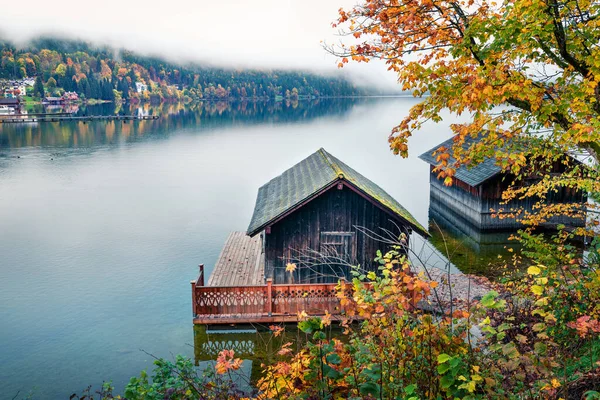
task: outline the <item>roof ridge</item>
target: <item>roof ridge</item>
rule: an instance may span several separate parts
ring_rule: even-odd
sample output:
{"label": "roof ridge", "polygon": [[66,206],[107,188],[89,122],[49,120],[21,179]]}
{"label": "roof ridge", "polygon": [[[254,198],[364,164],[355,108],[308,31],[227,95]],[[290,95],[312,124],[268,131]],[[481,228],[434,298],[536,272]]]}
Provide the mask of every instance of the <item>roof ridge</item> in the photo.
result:
{"label": "roof ridge", "polygon": [[332,156],[323,148],[320,148],[318,151],[324,159],[327,164],[331,167],[338,177],[344,179],[345,177],[344,171],[342,170],[336,162],[332,160]]}

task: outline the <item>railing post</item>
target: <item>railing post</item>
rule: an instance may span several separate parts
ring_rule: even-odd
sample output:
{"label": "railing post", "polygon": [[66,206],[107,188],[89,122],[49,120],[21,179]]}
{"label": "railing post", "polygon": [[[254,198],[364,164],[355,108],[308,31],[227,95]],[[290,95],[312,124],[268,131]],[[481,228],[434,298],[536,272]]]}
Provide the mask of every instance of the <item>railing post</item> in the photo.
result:
{"label": "railing post", "polygon": [[198,280],[199,286],[204,286],[204,264],[200,264],[199,267],[199,276]]}
{"label": "railing post", "polygon": [[267,310],[268,316],[272,316],[273,303],[272,294],[272,279],[268,277],[267,282]]}
{"label": "railing post", "polygon": [[196,309],[196,293],[195,289],[196,285],[196,281],[195,280],[191,280],[193,281],[190,281],[192,294],[192,305],[193,317],[195,318],[197,314]]}

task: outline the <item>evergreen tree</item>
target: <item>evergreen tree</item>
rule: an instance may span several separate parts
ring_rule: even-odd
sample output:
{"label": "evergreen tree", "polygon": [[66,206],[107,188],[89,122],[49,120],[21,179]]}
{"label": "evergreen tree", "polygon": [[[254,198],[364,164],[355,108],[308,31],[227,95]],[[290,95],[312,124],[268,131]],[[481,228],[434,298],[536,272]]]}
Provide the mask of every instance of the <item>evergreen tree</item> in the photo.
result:
{"label": "evergreen tree", "polygon": [[44,98],[45,94],[44,93],[44,88],[42,79],[40,75],[38,75],[35,80],[34,87],[34,96],[36,95],[40,97],[40,98]]}

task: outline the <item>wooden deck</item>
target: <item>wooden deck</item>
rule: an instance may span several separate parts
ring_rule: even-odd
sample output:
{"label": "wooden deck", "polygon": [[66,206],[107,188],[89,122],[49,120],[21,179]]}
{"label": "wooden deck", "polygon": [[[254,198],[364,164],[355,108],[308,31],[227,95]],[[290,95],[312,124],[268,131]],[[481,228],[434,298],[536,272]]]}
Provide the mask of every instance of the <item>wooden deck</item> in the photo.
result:
{"label": "wooden deck", "polygon": [[284,284],[274,285],[270,279],[265,281],[264,272],[264,258],[260,236],[251,238],[243,232],[233,232],[229,236],[208,280],[208,285],[204,286],[204,265],[200,265],[200,273],[197,279],[191,282],[194,323],[207,325],[259,323],[298,322],[298,313],[304,311],[312,315],[323,315],[326,311],[335,316],[341,313],[340,303],[337,294],[337,284]]}
{"label": "wooden deck", "polygon": [[265,284],[264,267],[264,255],[262,252],[261,240],[259,234],[252,238],[247,236],[245,232],[232,232],[229,236],[215,265],[207,286],[236,286],[261,285]]}

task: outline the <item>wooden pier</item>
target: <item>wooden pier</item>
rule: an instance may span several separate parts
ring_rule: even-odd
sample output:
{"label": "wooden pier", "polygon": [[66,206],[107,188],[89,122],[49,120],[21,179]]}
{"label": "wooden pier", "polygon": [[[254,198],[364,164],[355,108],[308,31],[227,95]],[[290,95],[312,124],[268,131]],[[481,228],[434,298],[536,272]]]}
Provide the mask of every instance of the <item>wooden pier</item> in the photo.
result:
{"label": "wooden pier", "polygon": [[261,285],[266,284],[264,270],[264,254],[262,251],[261,239],[258,235],[252,238],[243,232],[232,232],[229,236],[215,265],[213,272],[208,280],[208,286],[250,286]]}
{"label": "wooden pier", "polygon": [[159,119],[159,116],[155,115],[149,116],[123,115],[115,115],[77,116],[61,116],[54,114],[37,115],[29,116],[29,114],[24,114],[20,116],[16,115],[12,115],[4,117],[0,117],[0,124],[15,123],[55,122],[70,121],[92,122],[90,121],[107,121],[111,120],[122,121],[151,120]]}
{"label": "wooden pier", "polygon": [[[264,257],[260,236],[251,239],[242,232],[233,232],[229,237],[205,287],[204,265],[199,265],[199,277],[191,282],[193,318],[194,324],[205,325],[238,325],[250,324],[267,325],[275,323],[298,322],[303,311],[312,316],[320,316],[330,313],[332,321],[341,321],[346,319],[339,295],[339,285],[344,285],[344,296],[352,296],[352,285],[345,280],[338,283],[275,284],[269,279],[264,280]],[[438,282],[437,293],[442,304],[437,303],[438,298],[433,296],[414,305],[421,308],[425,311],[437,313],[449,310],[448,305],[468,304],[474,296],[482,296],[493,288],[484,280],[460,273],[449,274],[444,269],[430,268],[429,273],[432,280]]]}
{"label": "wooden pier", "polygon": [[[359,265],[367,271],[377,271],[379,264],[372,261],[377,250],[385,251],[379,239],[360,233],[357,226],[373,231],[393,232],[398,234],[415,232],[424,236],[429,235],[426,229],[399,203],[376,184],[321,148],[259,188],[253,215],[246,232],[235,232],[230,235],[208,281],[208,286],[204,286],[204,267],[200,265],[200,274],[197,280],[191,282],[194,324],[227,324],[297,322],[303,312],[309,315],[331,314],[333,319],[346,319],[340,298],[349,295],[350,287],[347,283],[352,277],[350,265]],[[340,290],[344,291],[344,296],[339,296]]]}
{"label": "wooden pier", "polygon": [[204,265],[200,265],[199,277],[191,282],[194,323],[207,325],[218,324],[226,324],[298,322],[298,313],[304,311],[311,315],[324,315],[326,311],[334,316],[341,314],[340,300],[337,296],[337,283],[315,284],[273,284],[271,279],[265,279],[264,266],[264,254],[262,250],[262,240],[260,236],[250,237],[243,232],[233,232],[227,240],[206,286],[205,287]]}

